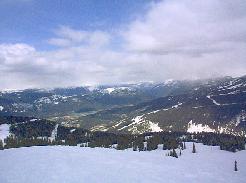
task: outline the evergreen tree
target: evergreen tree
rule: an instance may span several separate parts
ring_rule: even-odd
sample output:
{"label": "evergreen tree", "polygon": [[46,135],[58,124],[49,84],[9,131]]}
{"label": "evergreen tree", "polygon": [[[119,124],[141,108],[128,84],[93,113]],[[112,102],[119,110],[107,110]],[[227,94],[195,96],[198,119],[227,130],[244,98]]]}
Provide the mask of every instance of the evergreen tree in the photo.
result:
{"label": "evergreen tree", "polygon": [[170,151],[169,156],[173,156],[173,151]]}
{"label": "evergreen tree", "polygon": [[186,145],[184,141],[183,149],[186,149]]}
{"label": "evergreen tree", "polygon": [[193,145],[192,153],[196,153],[196,150],[194,142]]}
{"label": "evergreen tree", "polygon": [[171,156],[177,158],[178,158],[178,156],[175,150],[176,149],[174,149],[170,151],[169,156]]}
{"label": "evergreen tree", "polygon": [[174,148],[173,150],[173,154],[172,152],[173,156],[174,157],[178,158],[178,156]]}
{"label": "evergreen tree", "polygon": [[0,140],[0,150],[3,150],[4,148],[2,140]]}
{"label": "evergreen tree", "polygon": [[138,149],[138,148],[135,142],[133,142],[133,148],[132,146],[133,150],[133,151],[137,151]]}
{"label": "evergreen tree", "polygon": [[184,147],[184,146],[182,142],[180,143],[180,147],[183,151]]}
{"label": "evergreen tree", "polygon": [[138,150],[137,146],[133,146],[133,151],[137,151]]}
{"label": "evergreen tree", "polygon": [[237,161],[235,161],[234,166],[234,171],[238,171],[237,165]]}

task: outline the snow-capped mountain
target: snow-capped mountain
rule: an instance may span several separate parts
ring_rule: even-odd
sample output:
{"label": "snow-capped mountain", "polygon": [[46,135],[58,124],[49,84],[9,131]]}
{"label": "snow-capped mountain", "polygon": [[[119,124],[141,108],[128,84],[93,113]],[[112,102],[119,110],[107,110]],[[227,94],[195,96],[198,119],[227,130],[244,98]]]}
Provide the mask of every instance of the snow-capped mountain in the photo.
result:
{"label": "snow-capped mountain", "polygon": [[245,136],[246,124],[246,77],[236,78],[226,78],[207,81],[205,84],[199,84],[188,92],[181,94],[175,94],[168,96],[159,98],[132,106],[123,107],[99,112],[95,114],[84,117],[81,117],[82,124],[88,125],[89,121],[94,121],[103,117],[100,121],[100,128],[96,128],[93,125],[93,129],[106,131],[134,133],[142,133],[150,131],[154,132],[161,131],[176,131],[199,132],[206,131],[204,132],[225,133]]}
{"label": "snow-capped mountain", "polygon": [[172,81],[170,81],[163,83],[141,83],[135,84],[113,85],[98,86],[90,87],[92,86],[78,87],[63,88],[47,89],[35,89],[4,91],[0,92],[0,114],[5,115],[34,116],[39,116],[43,117],[69,114],[72,112],[78,113],[82,112],[102,110],[114,107],[117,107],[127,105],[133,105],[145,101],[154,99],[160,97],[169,95],[172,90],[173,90]]}
{"label": "snow-capped mountain", "polygon": [[67,125],[74,123],[82,127],[96,131],[98,130],[125,133],[141,133],[150,131],[154,132],[159,131],[179,131],[198,132],[202,131],[224,133],[230,133],[244,136],[246,127],[246,105],[246,76],[237,78],[228,77],[204,80],[179,81],[171,80],[161,83],[145,83],[114,85],[109,85],[93,87],[79,87],[48,89],[31,89],[19,91],[4,91],[0,92],[0,115],[29,116],[47,118],[54,117],[63,123]]}

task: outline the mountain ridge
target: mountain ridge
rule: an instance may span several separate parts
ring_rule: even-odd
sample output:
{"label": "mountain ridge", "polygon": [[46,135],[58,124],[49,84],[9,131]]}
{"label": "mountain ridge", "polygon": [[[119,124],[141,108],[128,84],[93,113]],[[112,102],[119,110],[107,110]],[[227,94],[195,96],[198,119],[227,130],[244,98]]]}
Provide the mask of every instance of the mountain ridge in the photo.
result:
{"label": "mountain ridge", "polygon": [[185,80],[181,81],[171,80],[164,83],[144,83],[132,84],[99,86],[91,90],[85,87],[63,88],[56,88],[51,90],[37,89],[31,89],[9,92],[0,92],[0,115],[27,116],[50,119],[68,126],[74,125],[95,131],[98,130],[123,133],[142,133],[150,131],[187,131],[193,129],[227,133],[233,133],[237,135],[245,135],[246,124],[245,120],[246,100],[246,76],[239,77],[235,78],[227,77],[203,80]]}

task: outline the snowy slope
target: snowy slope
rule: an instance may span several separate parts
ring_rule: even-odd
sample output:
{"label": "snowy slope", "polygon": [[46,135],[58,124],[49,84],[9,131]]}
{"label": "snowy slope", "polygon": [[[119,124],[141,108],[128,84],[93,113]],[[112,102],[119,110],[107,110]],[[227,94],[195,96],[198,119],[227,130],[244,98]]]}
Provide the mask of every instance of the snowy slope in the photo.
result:
{"label": "snowy slope", "polygon": [[[213,182],[220,183],[243,183],[246,179],[246,151],[242,151],[234,153],[218,150],[218,147],[213,147],[196,144],[197,154],[191,154],[191,143],[189,143],[182,156],[177,159],[172,157],[165,156],[166,151],[159,149],[155,151],[147,152],[135,152],[131,150],[119,151],[113,149],[93,148],[70,147],[60,146],[23,148],[0,151],[0,182],[7,183],[24,183],[28,182],[37,183],[103,183],[169,183],[209,183]],[[234,160],[238,160],[238,172],[233,172],[234,164]]]}
{"label": "snowy slope", "polygon": [[0,127],[0,140],[4,141],[5,137],[6,138],[10,135],[9,131],[10,125],[8,124],[1,124]]}

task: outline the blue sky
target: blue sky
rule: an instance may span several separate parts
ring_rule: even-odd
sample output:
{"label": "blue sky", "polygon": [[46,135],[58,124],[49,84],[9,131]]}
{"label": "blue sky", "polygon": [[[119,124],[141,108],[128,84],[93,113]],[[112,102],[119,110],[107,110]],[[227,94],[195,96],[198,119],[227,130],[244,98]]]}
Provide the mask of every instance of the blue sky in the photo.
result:
{"label": "blue sky", "polygon": [[129,83],[148,82],[163,82],[168,79],[182,80],[187,79],[199,79],[226,76],[236,77],[246,74],[246,0],[208,0],[204,1],[184,0],[60,0],[0,0],[0,89],[47,88],[73,86]]}
{"label": "blue sky", "polygon": [[48,44],[45,44],[45,40],[53,36],[54,32],[53,31],[59,26],[65,25],[75,29],[89,30],[101,30],[111,32],[115,31],[146,11],[150,1],[148,0],[77,0],[2,0],[0,3],[0,28],[0,42],[10,43],[23,42],[33,45],[41,49],[47,49]]}

